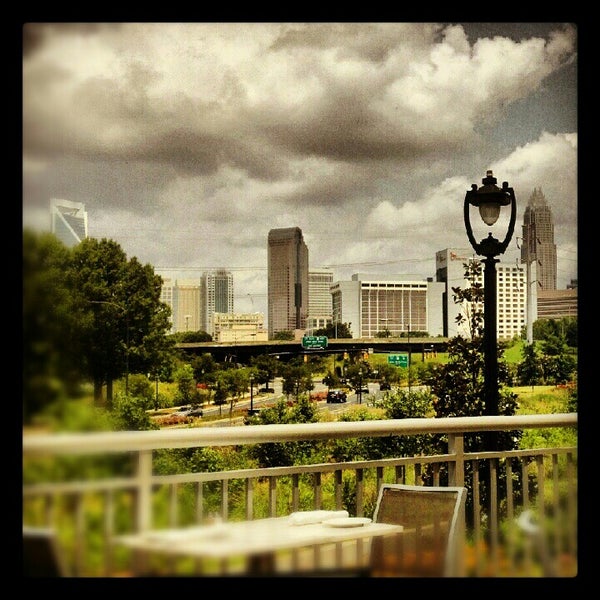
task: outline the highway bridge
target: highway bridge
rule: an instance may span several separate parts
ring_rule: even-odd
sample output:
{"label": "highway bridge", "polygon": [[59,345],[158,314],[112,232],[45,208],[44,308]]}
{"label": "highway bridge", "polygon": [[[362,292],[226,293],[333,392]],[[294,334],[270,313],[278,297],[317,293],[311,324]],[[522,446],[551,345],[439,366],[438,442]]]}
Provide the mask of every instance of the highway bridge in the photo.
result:
{"label": "highway bridge", "polygon": [[447,348],[448,338],[411,337],[410,341],[406,338],[386,338],[336,339],[328,338],[326,348],[304,348],[300,340],[275,340],[264,342],[256,341],[231,343],[212,342],[192,343],[177,343],[177,348],[192,356],[210,353],[217,362],[223,362],[230,361],[248,365],[251,357],[266,354],[276,356],[280,359],[286,361],[295,356],[319,354],[329,355],[346,352],[351,355],[367,352],[372,353],[409,353],[415,353],[445,352]]}

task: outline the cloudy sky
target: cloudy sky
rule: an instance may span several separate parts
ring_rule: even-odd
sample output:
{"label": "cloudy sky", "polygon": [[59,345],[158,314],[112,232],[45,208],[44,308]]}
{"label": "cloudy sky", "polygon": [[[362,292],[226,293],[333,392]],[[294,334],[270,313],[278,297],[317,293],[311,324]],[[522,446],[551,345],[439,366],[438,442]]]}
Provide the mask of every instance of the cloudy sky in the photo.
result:
{"label": "cloudy sky", "polygon": [[[558,257],[558,288],[564,288],[577,274],[577,30],[576,24],[541,23],[196,23],[26,24],[23,30],[23,227],[49,230],[49,207],[52,197],[84,203],[89,216],[89,235],[116,240],[127,254],[153,266],[160,275],[196,279],[206,269],[225,268],[234,273],[235,311],[267,311],[267,238],[269,229],[300,226],[309,249],[310,267],[332,267],[335,280],[349,279],[353,273],[388,273],[422,278],[435,276],[435,252],[447,248],[469,248],[462,216],[465,193],[490,170],[514,189],[518,207],[516,233],[502,261],[516,262],[524,210],[534,189],[541,188],[553,213]],[[489,230],[475,230],[477,239],[483,239]],[[503,240],[506,229],[492,232]]]}

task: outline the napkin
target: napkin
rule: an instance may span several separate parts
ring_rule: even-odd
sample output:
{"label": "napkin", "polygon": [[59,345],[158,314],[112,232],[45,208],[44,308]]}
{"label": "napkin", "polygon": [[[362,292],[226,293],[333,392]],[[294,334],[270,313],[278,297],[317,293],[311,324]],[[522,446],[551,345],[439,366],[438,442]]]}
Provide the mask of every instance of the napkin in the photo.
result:
{"label": "napkin", "polygon": [[317,510],[313,511],[302,511],[291,513],[290,518],[291,525],[304,525],[318,523],[335,518],[347,518],[349,515],[348,511],[344,510],[339,511],[325,510]]}

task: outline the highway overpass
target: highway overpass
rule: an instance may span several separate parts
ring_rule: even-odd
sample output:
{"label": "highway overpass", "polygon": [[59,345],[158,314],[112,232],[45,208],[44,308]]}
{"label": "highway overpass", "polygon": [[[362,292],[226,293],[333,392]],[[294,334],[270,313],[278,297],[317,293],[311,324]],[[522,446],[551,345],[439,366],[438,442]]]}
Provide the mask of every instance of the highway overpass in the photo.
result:
{"label": "highway overpass", "polygon": [[327,355],[346,352],[350,354],[356,354],[364,352],[375,353],[391,353],[410,352],[414,354],[429,352],[445,352],[447,348],[448,338],[429,338],[411,337],[410,342],[407,338],[347,339],[328,339],[326,348],[315,348],[305,349],[300,341],[275,340],[264,342],[231,342],[225,343],[213,342],[191,343],[179,343],[175,346],[191,356],[210,353],[216,361],[221,362],[230,361],[245,364],[249,363],[251,357],[266,354],[277,356],[282,360],[286,361],[295,356],[307,354],[323,354]]}

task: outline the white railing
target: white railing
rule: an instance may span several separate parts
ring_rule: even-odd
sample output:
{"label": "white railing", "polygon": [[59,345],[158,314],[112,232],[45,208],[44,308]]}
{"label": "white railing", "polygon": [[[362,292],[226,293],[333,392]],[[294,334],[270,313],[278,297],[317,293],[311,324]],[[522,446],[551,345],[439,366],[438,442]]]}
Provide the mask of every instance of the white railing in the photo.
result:
{"label": "white railing", "polygon": [[[49,526],[57,529],[75,575],[113,575],[126,569],[127,559],[110,544],[115,535],[152,528],[199,523],[216,511],[224,519],[253,518],[282,515],[299,509],[344,508],[357,516],[370,516],[378,487],[383,481],[468,486],[464,571],[466,576],[574,575],[577,568],[577,447],[523,448],[512,451],[464,452],[464,434],[494,431],[577,427],[576,413],[500,417],[472,417],[193,428],[154,431],[23,435],[24,476],[23,493],[24,524]],[[229,471],[156,474],[160,450],[220,447],[272,443],[413,435],[442,434],[447,440],[447,452],[443,454]],[[73,480],[68,477],[70,460],[89,461],[89,471]],[[535,511],[541,529],[520,528],[518,516]],[[118,454],[119,473],[110,473],[94,460]],[[61,474],[40,482],[32,473],[53,471]],[[519,479],[528,483],[522,487],[514,482]]]}

